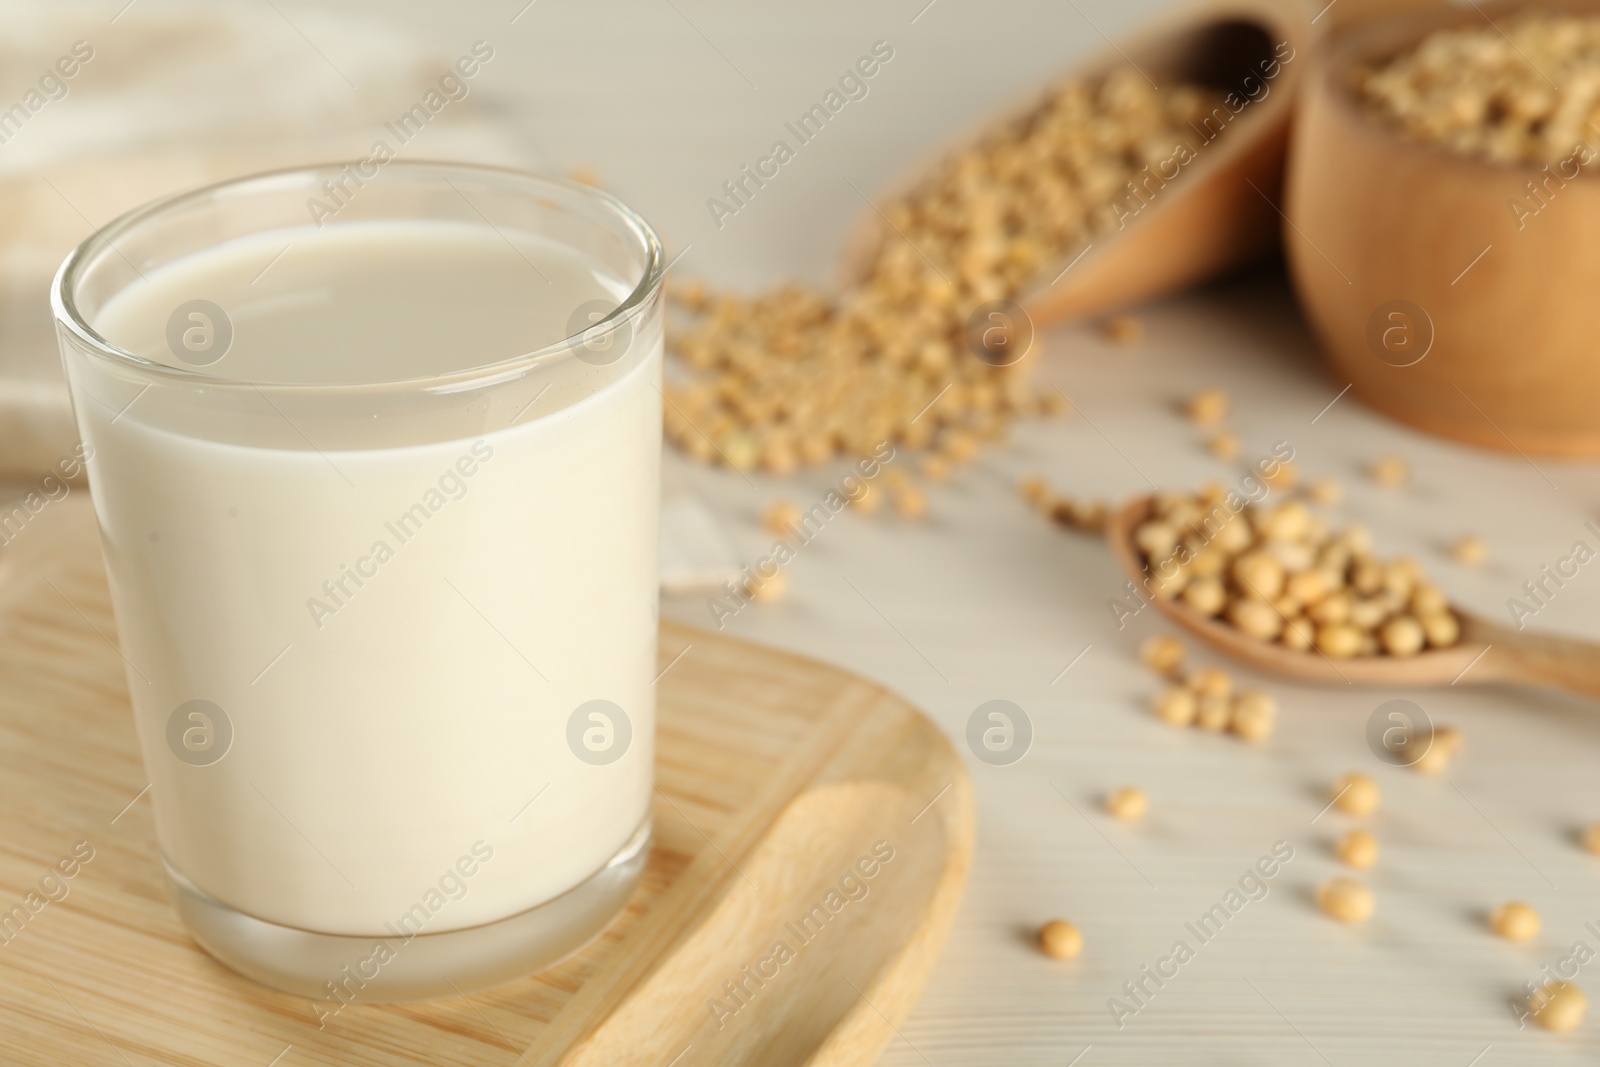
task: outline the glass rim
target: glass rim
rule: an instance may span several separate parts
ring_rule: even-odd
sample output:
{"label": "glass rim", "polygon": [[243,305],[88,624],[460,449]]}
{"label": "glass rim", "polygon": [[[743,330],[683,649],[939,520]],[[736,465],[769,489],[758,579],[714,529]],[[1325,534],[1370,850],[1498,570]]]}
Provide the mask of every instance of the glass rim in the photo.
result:
{"label": "glass rim", "polygon": [[384,170],[419,175],[445,172],[491,178],[575,194],[621,222],[638,242],[645,261],[640,279],[616,309],[584,330],[525,353],[456,371],[380,382],[334,383],[268,382],[221,377],[153,361],[119,347],[97,332],[79,311],[75,295],[80,274],[93,256],[108,248],[120,256],[114,239],[185,205],[224,192],[244,193],[252,186],[268,186],[338,174],[357,161],[347,160],[261,171],[217,181],[167,195],[135,207],[94,230],[67,255],[51,283],[50,301],[53,318],[92,356],[170,384],[285,393],[327,394],[407,389],[432,393],[452,393],[509,380],[563,356],[573,357],[579,337],[592,343],[639,319],[662,285],[666,267],[661,239],[643,216],[612,194],[572,180],[508,167],[444,160],[396,160],[384,165]]}

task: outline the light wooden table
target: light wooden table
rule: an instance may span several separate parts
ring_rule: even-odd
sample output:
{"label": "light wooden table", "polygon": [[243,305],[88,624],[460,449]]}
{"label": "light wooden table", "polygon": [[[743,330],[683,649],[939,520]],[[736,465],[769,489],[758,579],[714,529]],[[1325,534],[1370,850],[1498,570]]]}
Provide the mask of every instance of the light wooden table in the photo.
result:
{"label": "light wooden table", "polygon": [[[1277,737],[1261,748],[1162,727],[1144,709],[1157,684],[1135,661],[1139,641],[1166,628],[1147,611],[1119,631],[1105,603],[1121,586],[1103,545],[1053,528],[1025,509],[1012,487],[1021,476],[1041,472],[1063,491],[1107,497],[1237,476],[1172,409],[1184,393],[1213,383],[1231,390],[1246,458],[1289,440],[1305,473],[1343,478],[1349,517],[1372,524],[1385,551],[1416,553],[1454,597],[1493,620],[1541,565],[1567,553],[1600,511],[1600,467],[1472,451],[1417,436],[1366,411],[1322,371],[1282,281],[1269,274],[1141,311],[1149,336],[1137,349],[1115,349],[1083,329],[1050,333],[1040,373],[1077,399],[1082,413],[1064,422],[1029,425],[935,494],[925,523],[842,515],[795,562],[787,601],[741,612],[728,632],[831,660],[905,693],[959,739],[975,706],[1002,697],[1027,709],[1037,733],[1029,755],[1009,768],[972,763],[980,820],[977,862],[958,926],[923,999],[882,1061],[887,1065],[1420,1064],[1453,1067],[1593,1062],[1600,1049],[1600,1017],[1572,1036],[1518,1028],[1507,999],[1581,941],[1600,949],[1600,861],[1574,847],[1573,830],[1600,815],[1600,708],[1577,700],[1519,691],[1457,689],[1404,693],[1306,688],[1241,677],[1276,694],[1284,708]],[[530,166],[590,165],[660,227],[685,273],[745,287],[826,275],[866,195],[931,146],[1160,6],[1153,3],[927,0],[758,7],[721,0],[640,0],[617,6],[510,0],[465,7],[354,2],[446,47],[487,38],[508,57],[479,84],[484,100],[516,119]],[[1387,798],[1372,826],[1384,843],[1375,920],[1352,931],[1319,916],[1309,894],[1336,869],[1328,846],[1349,823],[1321,810],[1328,781],[1357,768],[1378,777]],[[717,230],[704,204],[879,38],[893,43],[896,59],[745,209]],[[1395,695],[1464,730],[1468,748],[1446,777],[1429,779],[1380,764],[1363,740],[1368,714]],[[829,481],[820,472],[781,482],[689,468],[674,457],[751,559],[767,548],[756,517],[778,498],[809,506]],[[1279,840],[1294,846],[1295,859],[1206,945],[1185,930]],[[1534,623],[1600,638],[1600,562],[1581,570]],[[1181,938],[1197,952],[1119,1031],[1106,1005]],[[1530,946],[1512,946],[1485,933],[1483,913],[1505,899],[1526,899],[1544,912],[1545,932]],[[1071,917],[1087,934],[1084,956],[1065,965],[1040,958],[1027,939],[1050,916]],[[1136,829],[1109,822],[1095,807],[1104,789],[1135,782],[1151,793],[1152,814]],[[1413,463],[1413,486],[1387,493],[1362,481],[1361,465],[1393,452]],[[1491,563],[1469,572],[1445,559],[1441,544],[1470,531],[1490,542]],[[711,620],[700,599],[670,599],[663,613],[702,626]],[[359,91],[378,112],[407,101],[369,84]],[[1600,960],[1577,978],[1600,997]],[[319,42],[337,62],[340,42]]]}
{"label": "light wooden table", "polygon": [[[956,737],[976,705],[999,696],[1022,705],[1036,725],[1032,751],[1009,768],[971,762],[979,805],[979,847],[964,911],[930,986],[885,1064],[1066,1064],[1092,1044],[1080,1063],[1440,1064],[1479,1064],[1592,1062],[1600,1044],[1596,1019],[1574,1036],[1517,1028],[1507,999],[1580,940],[1599,950],[1600,866],[1572,840],[1582,821],[1600,819],[1600,708],[1577,699],[1499,688],[1398,691],[1316,689],[1236,672],[1238,683],[1271,691],[1283,705],[1278,734],[1263,747],[1160,725],[1145,708],[1158,683],[1136,660],[1140,641],[1170,629],[1147,610],[1119,630],[1106,605],[1122,584],[1105,546],[1051,527],[1016,498],[1015,481],[1038,471],[1064,491],[1109,498],[1237,475],[1203,451],[1200,433],[1171,410],[1179,396],[1211,383],[1231,390],[1247,457],[1287,439],[1306,474],[1339,476],[1349,489],[1344,513],[1377,529],[1382,550],[1414,553],[1461,603],[1491,619],[1506,618],[1505,599],[1581,538],[1600,501],[1600,469],[1475,452],[1409,433],[1345,397],[1311,423],[1343,386],[1323,376],[1281,281],[1266,276],[1143,311],[1149,340],[1136,350],[1113,348],[1086,331],[1058,331],[1041,372],[1080,402],[1079,417],[1028,427],[934,495],[926,523],[843,515],[793,565],[793,594],[781,605],[744,610],[727,629],[843,664],[910,696]],[[1339,871],[1329,846],[1353,822],[1324,808],[1328,783],[1351,769],[1371,773],[1385,789],[1385,806],[1370,823],[1385,851],[1370,880],[1379,897],[1375,919],[1351,930],[1322,917],[1310,898],[1317,883]],[[1442,778],[1383,765],[1365,743],[1366,719],[1380,703],[1400,695],[1466,733],[1466,752]],[[821,478],[750,487],[718,472],[696,474],[753,558],[767,540],[755,520],[763,502],[782,497],[805,505],[824,488]],[[1278,840],[1296,849],[1264,900],[1247,906],[1204,946],[1187,930]],[[1582,570],[1536,619],[1537,625],[1600,637],[1600,562]],[[1119,1031],[1106,1003],[1162,956],[1182,938],[1196,953]],[[1525,899],[1542,910],[1546,931],[1530,946],[1513,946],[1486,933],[1484,913],[1507,899]],[[1027,941],[1032,926],[1060,915],[1086,931],[1084,956],[1066,965],[1043,959]],[[1098,812],[1098,797],[1125,783],[1148,791],[1152,814],[1133,829]],[[1407,457],[1415,484],[1398,493],[1364,482],[1361,465],[1388,453]],[[1468,531],[1487,538],[1493,558],[1478,572],[1448,562],[1441,545]],[[703,603],[674,602],[672,618],[706,620]],[[1600,960],[1577,979],[1600,994]]]}

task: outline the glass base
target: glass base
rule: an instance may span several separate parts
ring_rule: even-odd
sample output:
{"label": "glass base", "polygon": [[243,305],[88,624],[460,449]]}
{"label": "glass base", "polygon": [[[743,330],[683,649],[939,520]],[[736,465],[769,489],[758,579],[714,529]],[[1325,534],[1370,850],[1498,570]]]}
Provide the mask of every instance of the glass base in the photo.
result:
{"label": "glass base", "polygon": [[564,894],[521,913],[487,924],[458,930],[401,937],[331,935],[275,924],[244,914],[206,895],[164,860],[171,896],[182,920],[199,944],[225,965],[263,984],[311,998],[322,1020],[351,1003],[370,1004],[453,996],[494,985],[552,966],[588,945],[616,919],[643,875],[650,851],[651,824],[648,818],[605,867]]}

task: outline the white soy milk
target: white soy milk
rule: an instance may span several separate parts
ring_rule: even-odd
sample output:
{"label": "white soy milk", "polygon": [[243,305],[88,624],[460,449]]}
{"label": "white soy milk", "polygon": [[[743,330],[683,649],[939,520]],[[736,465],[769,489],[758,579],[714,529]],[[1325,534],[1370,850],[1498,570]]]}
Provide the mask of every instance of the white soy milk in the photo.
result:
{"label": "white soy milk", "polygon": [[[557,387],[506,428],[398,447],[350,448],[363,426],[339,426],[337,402],[284,448],[202,439],[161,405],[123,409],[79,395],[77,418],[95,456],[90,468],[141,745],[153,784],[158,836],[167,860],[202,891],[250,916],[323,933],[442,932],[500,919],[547,901],[596,873],[630,838],[649,812],[653,758],[660,340],[642,336],[608,376],[584,388]],[[103,337],[147,359],[182,368],[166,340],[173,309],[200,298],[225,309],[234,335],[228,353],[201,373],[259,383],[366,384],[443,374],[504,360],[565,338],[574,309],[599,298],[615,306],[627,293],[566,250],[473,225],[435,222],[366,222],[248,236],[161,266],[107,302],[92,324]],[[629,740],[614,762],[580,759],[568,737],[573,711],[595,699],[621,707],[628,723],[583,717],[590,750]],[[203,746],[232,730],[225,755],[183,757],[185,731]],[[227,722],[217,724],[174,712],[195,699],[216,705]]]}

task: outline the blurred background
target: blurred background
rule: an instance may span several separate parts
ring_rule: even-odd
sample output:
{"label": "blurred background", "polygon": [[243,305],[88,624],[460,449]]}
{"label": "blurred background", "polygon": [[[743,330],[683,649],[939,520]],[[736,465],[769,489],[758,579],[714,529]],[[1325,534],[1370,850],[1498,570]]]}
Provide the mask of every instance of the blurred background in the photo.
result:
{"label": "blurred background", "polygon": [[[1449,782],[1380,767],[1364,740],[1368,716],[1390,693],[1242,678],[1271,690],[1284,706],[1278,736],[1261,748],[1161,728],[1145,710],[1157,684],[1138,664],[1139,643],[1168,629],[1149,612],[1124,626],[1106,606],[1125,589],[1104,544],[1054,527],[1017,498],[1016,483],[1037,474],[1073,495],[1102,500],[1238,477],[1239,463],[1212,456],[1180,404],[1202,387],[1227,389],[1244,462],[1287,440],[1304,474],[1346,481],[1345,515],[1377,529],[1382,552],[1418,556],[1455,601],[1491,619],[1600,512],[1600,473],[1592,463],[1485,451],[1426,436],[1365,408],[1324,365],[1278,261],[1136,310],[1144,341],[1123,347],[1086,324],[1048,330],[1034,378],[1071,395],[1077,412],[1061,422],[1029,421],[945,486],[934,487],[926,521],[847,517],[796,560],[787,598],[739,613],[728,632],[841,664],[909,696],[959,742],[970,712],[986,699],[1015,700],[1035,718],[1033,751],[1009,768],[971,762],[980,818],[978,856],[960,920],[923,999],[882,1061],[887,1064],[1405,1063],[1442,1065],[1594,1062],[1595,1029],[1559,1038],[1518,1028],[1506,1002],[1600,918],[1600,866],[1571,846],[1576,821],[1596,816],[1600,720],[1583,700],[1523,690],[1448,688],[1408,694],[1468,735],[1470,748]],[[787,279],[829,283],[872,197],[943,146],[1174,6],[1157,0],[822,0],[800,6],[671,0],[423,3],[417,0],[29,3],[0,3],[0,109],[21,98],[59,56],[86,41],[94,58],[0,146],[0,469],[16,493],[35,483],[75,443],[48,313],[48,281],[68,249],[121,211],[174,190],[254,170],[363,155],[478,40],[494,58],[400,155],[504,164],[591,178],[641,211],[663,236],[675,275],[750,294]],[[1328,780],[1357,767],[1384,778],[1393,860],[1374,879],[1384,902],[1378,920],[1354,933],[1316,915],[1311,889],[1332,871],[1332,826],[1317,821]],[[1277,840],[1294,842],[1300,857],[1273,896],[1125,1029],[1113,1024],[1106,1003]],[[777,501],[814,502],[839,473],[827,467],[785,479],[703,467],[668,453],[668,485],[703,504],[731,562],[750,561],[772,544],[759,516]],[[718,224],[706,204],[879,40],[895,58],[745,209]],[[1538,615],[1539,628],[1600,638],[1600,576],[1586,573]],[[1546,939],[1520,950],[1482,936],[1480,911],[1512,896],[1538,900]],[[1143,783],[1156,813],[1136,832],[1118,831],[1092,809],[1108,787]],[[1042,959],[1029,940],[1041,920],[1067,914],[1085,930],[1089,949],[1069,965]],[[1405,456],[1413,479],[1397,494],[1363,473],[1389,455]],[[699,626],[713,625],[702,594],[667,597],[662,613]],[[1468,534],[1493,546],[1487,567],[1459,566],[1445,549]],[[1329,22],[1384,5],[1338,0],[1305,8]]]}
{"label": "blurred background", "polygon": [[[73,442],[47,311],[47,283],[66,252],[96,226],[155,196],[253,170],[366,155],[389,123],[409,109],[479,39],[495,50],[464,101],[452,104],[401,152],[406,157],[458,159],[593,176],[648,217],[679,261],[680,273],[751,291],[790,278],[832,280],[845,236],[884,185],[1002,105],[1009,105],[1162,4],[1158,3],[1007,4],[983,11],[944,0],[891,4],[824,3],[799,7],[646,2],[593,6],[541,0],[506,3],[174,3],[165,0],[0,5],[10,104],[79,39],[94,49],[94,59],[0,148],[1,411],[0,468],[18,478],[49,467]],[[761,194],[759,206],[717,227],[706,204],[879,39],[893,46],[895,58],[859,101]]]}

